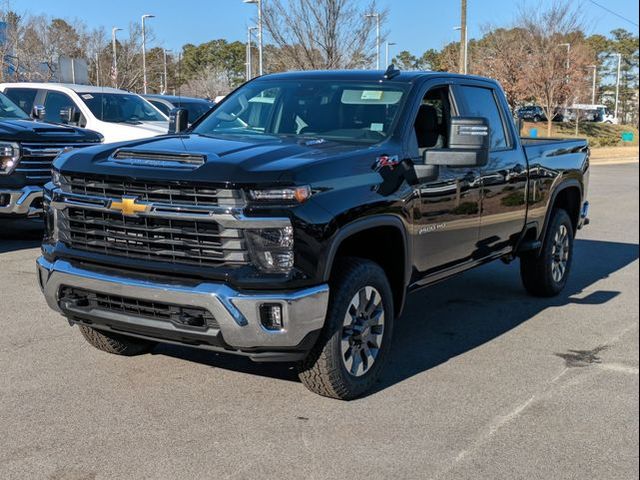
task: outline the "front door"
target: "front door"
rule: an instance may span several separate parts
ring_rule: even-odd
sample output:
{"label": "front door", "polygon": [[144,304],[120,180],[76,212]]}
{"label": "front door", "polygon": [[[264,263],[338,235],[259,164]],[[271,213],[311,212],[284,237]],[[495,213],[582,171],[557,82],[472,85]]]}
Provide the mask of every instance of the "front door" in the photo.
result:
{"label": "front door", "polygon": [[[414,223],[413,227],[415,260],[415,265],[421,278],[463,265],[471,260],[477,243],[480,220],[480,170],[476,167],[452,167],[440,166],[437,178],[422,183],[416,186],[419,194],[418,206],[414,211]],[[413,157],[416,162],[420,160],[425,149],[434,148],[448,148],[448,128],[451,116],[458,115],[457,103],[450,85],[432,87],[426,91],[416,116],[414,127],[417,144]]]}

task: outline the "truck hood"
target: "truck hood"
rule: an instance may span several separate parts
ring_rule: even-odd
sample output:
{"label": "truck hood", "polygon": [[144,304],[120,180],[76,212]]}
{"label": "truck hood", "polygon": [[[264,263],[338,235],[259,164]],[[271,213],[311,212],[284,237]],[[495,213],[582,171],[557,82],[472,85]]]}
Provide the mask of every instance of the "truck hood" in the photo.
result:
{"label": "truck hood", "polygon": [[160,135],[166,135],[168,130],[168,122],[145,122],[138,124],[100,122],[100,129],[105,137],[105,143],[111,143],[143,139],[153,137]]}
{"label": "truck hood", "polygon": [[0,140],[19,142],[29,142],[60,143],[67,144],[83,142],[92,143],[97,143],[102,141],[102,136],[98,133],[90,130],[69,126],[65,126],[48,123],[29,120],[14,119],[10,120],[0,120]]}
{"label": "truck hood", "polygon": [[[165,136],[138,141],[105,145],[77,151],[62,155],[53,166],[64,173],[77,173],[102,176],[113,176],[163,181],[179,180],[198,183],[210,183],[230,185],[275,184],[289,184],[306,181],[312,169],[314,178],[347,175],[357,169],[359,164],[370,169],[374,162],[379,149],[368,145],[339,143],[314,139],[238,136],[206,136],[195,134]],[[179,154],[201,157],[201,164],[178,166],[169,160]],[[324,176],[317,168],[325,172]]]}

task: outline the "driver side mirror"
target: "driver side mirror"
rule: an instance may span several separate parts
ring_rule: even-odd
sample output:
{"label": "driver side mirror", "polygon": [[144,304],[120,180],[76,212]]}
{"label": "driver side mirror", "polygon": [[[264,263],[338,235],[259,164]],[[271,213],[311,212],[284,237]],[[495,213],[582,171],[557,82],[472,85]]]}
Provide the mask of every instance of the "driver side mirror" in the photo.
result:
{"label": "driver side mirror", "polygon": [[33,107],[32,114],[32,118],[36,120],[43,120],[46,114],[45,107],[42,105],[34,105]]}
{"label": "driver side mirror", "polygon": [[80,112],[73,106],[68,107],[68,108],[60,110],[60,118],[62,122],[66,124],[77,125],[80,120]]}
{"label": "driver side mirror", "polygon": [[478,167],[486,165],[489,157],[490,137],[491,132],[488,120],[483,117],[452,117],[449,127],[449,139],[448,144],[449,148],[425,149],[422,158],[422,164],[414,166],[417,182],[423,181],[436,180],[440,166],[457,167]]}
{"label": "driver side mirror", "polygon": [[175,108],[170,112],[169,119],[169,123],[168,134],[176,134],[180,133],[184,131],[188,128],[188,110],[184,108]]}

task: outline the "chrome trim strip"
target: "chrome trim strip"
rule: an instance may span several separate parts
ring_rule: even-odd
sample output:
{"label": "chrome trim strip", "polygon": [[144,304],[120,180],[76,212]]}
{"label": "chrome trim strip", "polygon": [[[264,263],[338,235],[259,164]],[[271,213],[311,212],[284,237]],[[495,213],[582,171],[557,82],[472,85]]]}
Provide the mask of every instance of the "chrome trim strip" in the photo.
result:
{"label": "chrome trim strip", "polygon": [[9,202],[5,206],[0,205],[0,214],[7,215],[21,215],[36,216],[42,213],[42,209],[30,207],[35,201],[43,197],[43,187],[27,186],[19,190],[0,190],[0,195],[9,195]]}
{"label": "chrome trim strip", "polygon": [[[241,293],[224,284],[204,282],[193,287],[185,285],[161,283],[79,268],[64,260],[57,260],[52,263],[41,257],[37,260],[38,279],[48,304],[53,309],[60,312],[59,291],[62,286],[78,287],[95,291],[145,300],[156,301],[203,308],[211,312],[216,319],[226,343],[237,349],[260,347],[272,348],[291,347],[298,345],[307,334],[323,327],[328,306],[329,287],[325,284],[292,292],[258,292],[249,294]],[[278,303],[282,306],[284,329],[279,331],[267,330],[260,324],[259,305],[266,303]],[[115,312],[96,310],[90,314],[99,318],[114,318]],[[127,314],[117,314],[120,321],[138,323],[140,319]],[[174,325],[153,325],[158,328],[180,329]],[[212,329],[210,333],[214,335],[218,332]]]}
{"label": "chrome trim strip", "polygon": [[[282,228],[291,226],[290,219],[283,217],[248,217],[243,214],[241,208],[233,207],[207,207],[176,205],[149,202],[151,209],[147,212],[137,214],[138,216],[184,220],[195,220],[216,222],[225,228]],[[92,196],[64,192],[59,188],[52,190],[53,194],[51,206],[56,209],[62,210],[70,206],[105,212],[114,212],[110,208],[112,202],[121,200],[121,199]]]}

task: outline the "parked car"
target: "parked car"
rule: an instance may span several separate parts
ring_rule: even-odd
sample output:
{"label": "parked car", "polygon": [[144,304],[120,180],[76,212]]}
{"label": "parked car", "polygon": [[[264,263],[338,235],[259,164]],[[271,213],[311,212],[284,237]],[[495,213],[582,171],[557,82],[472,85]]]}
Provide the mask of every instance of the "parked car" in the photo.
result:
{"label": "parked car", "polygon": [[179,96],[153,94],[141,95],[163,113],[168,116],[174,108],[185,108],[188,113],[188,119],[189,123],[193,123],[212,108],[216,103],[209,100],[199,98]]}
{"label": "parked car", "polygon": [[66,149],[83,147],[99,144],[102,139],[101,134],[88,130],[45,123],[33,120],[6,96],[0,93],[0,218],[36,216],[42,214],[43,185],[51,179],[51,163],[56,156]]}
{"label": "parked car", "polygon": [[190,129],[177,109],[172,120],[174,135],[134,143],[63,154],[54,163],[55,178],[47,192],[47,226],[38,265],[39,281],[49,305],[79,327],[86,340],[100,350],[128,356],[150,351],[157,342],[168,342],[246,356],[256,361],[297,361],[300,380],[312,391],[330,397],[351,400],[373,387],[389,354],[393,332],[408,293],[490,261],[519,259],[524,286],[532,295],[551,296],[561,293],[570,274],[575,234],[587,221],[588,147],[586,140],[520,140],[499,83],[489,79],[438,72],[400,72],[391,68],[385,73],[373,71],[298,72],[266,75],[245,83]]}
{"label": "parked car", "polygon": [[546,121],[546,116],[542,107],[538,106],[526,106],[519,108],[517,114],[519,119],[536,122]]}
{"label": "parked car", "polygon": [[45,112],[43,119],[48,122],[68,124],[90,129],[102,133],[105,143],[110,143],[151,137],[167,133],[169,118],[139,95],[122,90],[106,87],[99,87],[84,85],[49,83],[0,83],[0,89],[26,112],[31,113],[35,107],[42,106]]}

